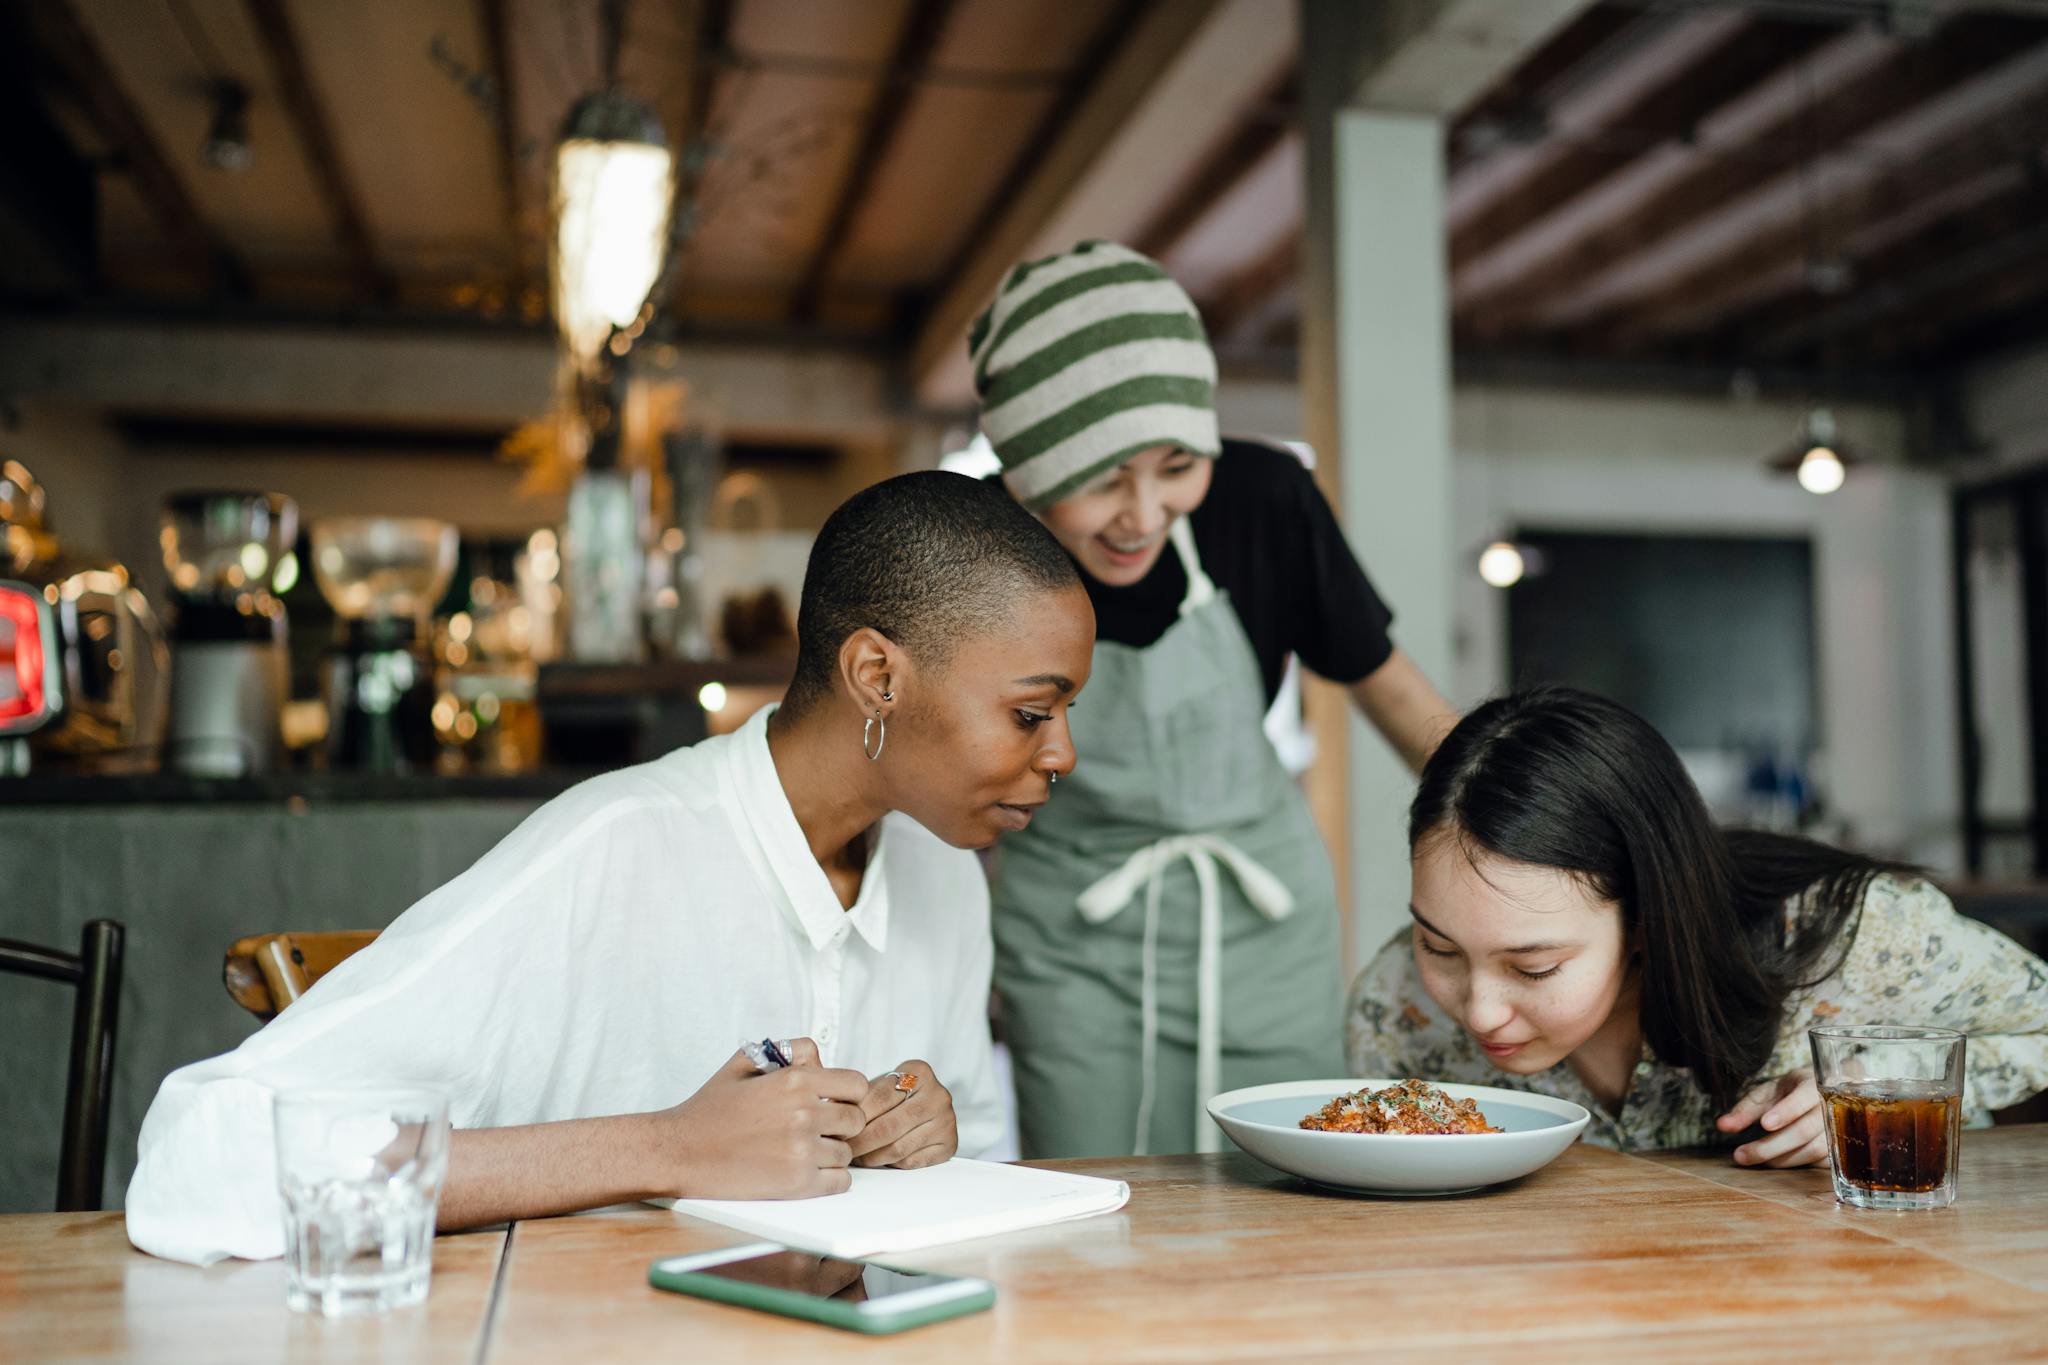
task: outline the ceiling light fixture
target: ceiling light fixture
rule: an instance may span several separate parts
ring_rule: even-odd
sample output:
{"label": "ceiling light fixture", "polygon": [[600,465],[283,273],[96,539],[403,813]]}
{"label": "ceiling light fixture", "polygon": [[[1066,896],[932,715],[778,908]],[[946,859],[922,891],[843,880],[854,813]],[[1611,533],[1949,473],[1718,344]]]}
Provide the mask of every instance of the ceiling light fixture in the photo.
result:
{"label": "ceiling light fixture", "polygon": [[1766,463],[1776,472],[1792,474],[1804,490],[1817,495],[1824,495],[1837,491],[1845,483],[1849,466],[1861,462],[1845,449],[1835,417],[1829,408],[1817,407],[1810,411],[1802,422],[1799,439]]}
{"label": "ceiling light fixture", "polygon": [[1830,447],[1815,444],[1802,458],[1796,472],[1796,477],[1803,488],[1816,495],[1824,495],[1838,490],[1845,483],[1846,473],[1845,466],[1837,453]]}
{"label": "ceiling light fixture", "polygon": [[1492,587],[1506,589],[1544,573],[1548,567],[1546,556],[1540,548],[1525,541],[1501,539],[1489,544],[1480,551],[1477,561],[1477,570],[1482,580]]}
{"label": "ceiling light fixture", "polygon": [[666,258],[675,186],[675,162],[653,110],[611,88],[586,96],[571,110],[556,150],[553,203],[555,228],[551,266],[555,319],[572,364],[587,377],[595,375],[607,350],[621,355],[641,329]]}
{"label": "ceiling light fixture", "polygon": [[201,147],[201,159],[204,164],[215,169],[238,173],[246,171],[253,163],[253,150],[247,126],[248,89],[238,82],[221,78],[214,82],[212,88],[213,111],[206,138]]}
{"label": "ceiling light fixture", "polygon": [[1509,541],[1497,541],[1484,548],[1478,557],[1478,571],[1482,579],[1492,587],[1505,589],[1521,581],[1526,571],[1526,563],[1519,549]]}

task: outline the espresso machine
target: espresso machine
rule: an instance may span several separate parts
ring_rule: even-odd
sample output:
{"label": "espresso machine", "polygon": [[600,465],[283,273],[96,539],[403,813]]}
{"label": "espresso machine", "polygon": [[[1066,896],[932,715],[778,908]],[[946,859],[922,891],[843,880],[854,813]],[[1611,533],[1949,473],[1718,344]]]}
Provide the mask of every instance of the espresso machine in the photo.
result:
{"label": "espresso machine", "polygon": [[0,776],[20,776],[47,762],[55,771],[105,773],[141,770],[155,763],[165,721],[169,655],[155,612],[122,564],[57,538],[46,523],[45,491],[20,462],[0,459]]}
{"label": "espresso machine", "polygon": [[349,517],[319,519],[311,529],[315,579],[323,596],[337,614],[337,646],[328,656],[324,676],[329,721],[325,755],[333,768],[365,772],[400,773],[431,766],[440,748],[433,721],[436,687],[429,618],[453,577],[459,549],[458,529],[446,522],[423,518]]}
{"label": "espresso machine", "polygon": [[30,765],[29,736],[57,724],[64,712],[65,690],[54,598],[34,568],[54,555],[54,547],[42,525],[43,499],[42,489],[24,469],[10,460],[0,471],[0,776],[27,775]]}
{"label": "espresso machine", "polygon": [[173,604],[171,713],[163,766],[193,776],[231,778],[274,772],[283,758],[280,717],[289,689],[286,614],[272,589],[273,578],[297,539],[297,511],[293,500],[281,494],[243,491],[190,491],[169,496],[162,511],[160,536]]}

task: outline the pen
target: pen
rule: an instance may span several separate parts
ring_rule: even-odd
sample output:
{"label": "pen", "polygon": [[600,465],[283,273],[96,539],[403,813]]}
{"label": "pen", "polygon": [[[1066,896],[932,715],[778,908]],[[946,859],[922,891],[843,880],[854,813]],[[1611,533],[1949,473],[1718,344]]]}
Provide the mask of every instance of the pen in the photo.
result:
{"label": "pen", "polygon": [[747,1041],[741,1043],[741,1050],[759,1072],[767,1072],[792,1066],[787,1044],[780,1044],[772,1038],[765,1038],[758,1043]]}

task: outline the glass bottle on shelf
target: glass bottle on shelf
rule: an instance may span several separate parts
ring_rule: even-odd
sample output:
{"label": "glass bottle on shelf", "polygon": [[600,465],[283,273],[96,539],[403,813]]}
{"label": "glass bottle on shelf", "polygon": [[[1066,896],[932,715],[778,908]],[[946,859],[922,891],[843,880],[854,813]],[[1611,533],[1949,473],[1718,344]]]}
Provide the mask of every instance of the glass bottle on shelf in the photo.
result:
{"label": "glass bottle on shelf", "polygon": [[646,559],[642,530],[649,482],[644,472],[619,469],[603,452],[616,450],[616,442],[594,442],[587,465],[571,487],[563,543],[563,567],[567,613],[567,655],[571,661],[591,663],[636,663],[643,658],[644,642],[641,619],[642,581]]}

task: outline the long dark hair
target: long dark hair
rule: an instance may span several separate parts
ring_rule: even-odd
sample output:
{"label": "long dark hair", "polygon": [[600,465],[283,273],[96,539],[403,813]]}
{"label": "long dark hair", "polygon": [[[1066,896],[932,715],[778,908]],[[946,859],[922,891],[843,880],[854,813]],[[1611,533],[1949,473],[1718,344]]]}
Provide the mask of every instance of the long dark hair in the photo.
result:
{"label": "long dark hair", "polygon": [[[1630,938],[1640,949],[1640,1018],[1645,1038],[1662,1061],[1691,1069],[1695,1083],[1724,1111],[1770,1058],[1788,993],[1827,976],[1838,964],[1845,931],[1852,934],[1869,882],[1882,872],[1917,875],[1917,870],[1796,837],[1717,827],[1675,752],[1651,724],[1612,700],[1576,689],[1545,686],[1489,701],[1466,716],[1429,758],[1410,812],[1409,847],[1446,835],[1509,861],[1552,867],[1576,875],[1601,898],[1619,903]],[[1785,901],[1804,894],[1808,908],[1788,946],[1782,917]]]}

